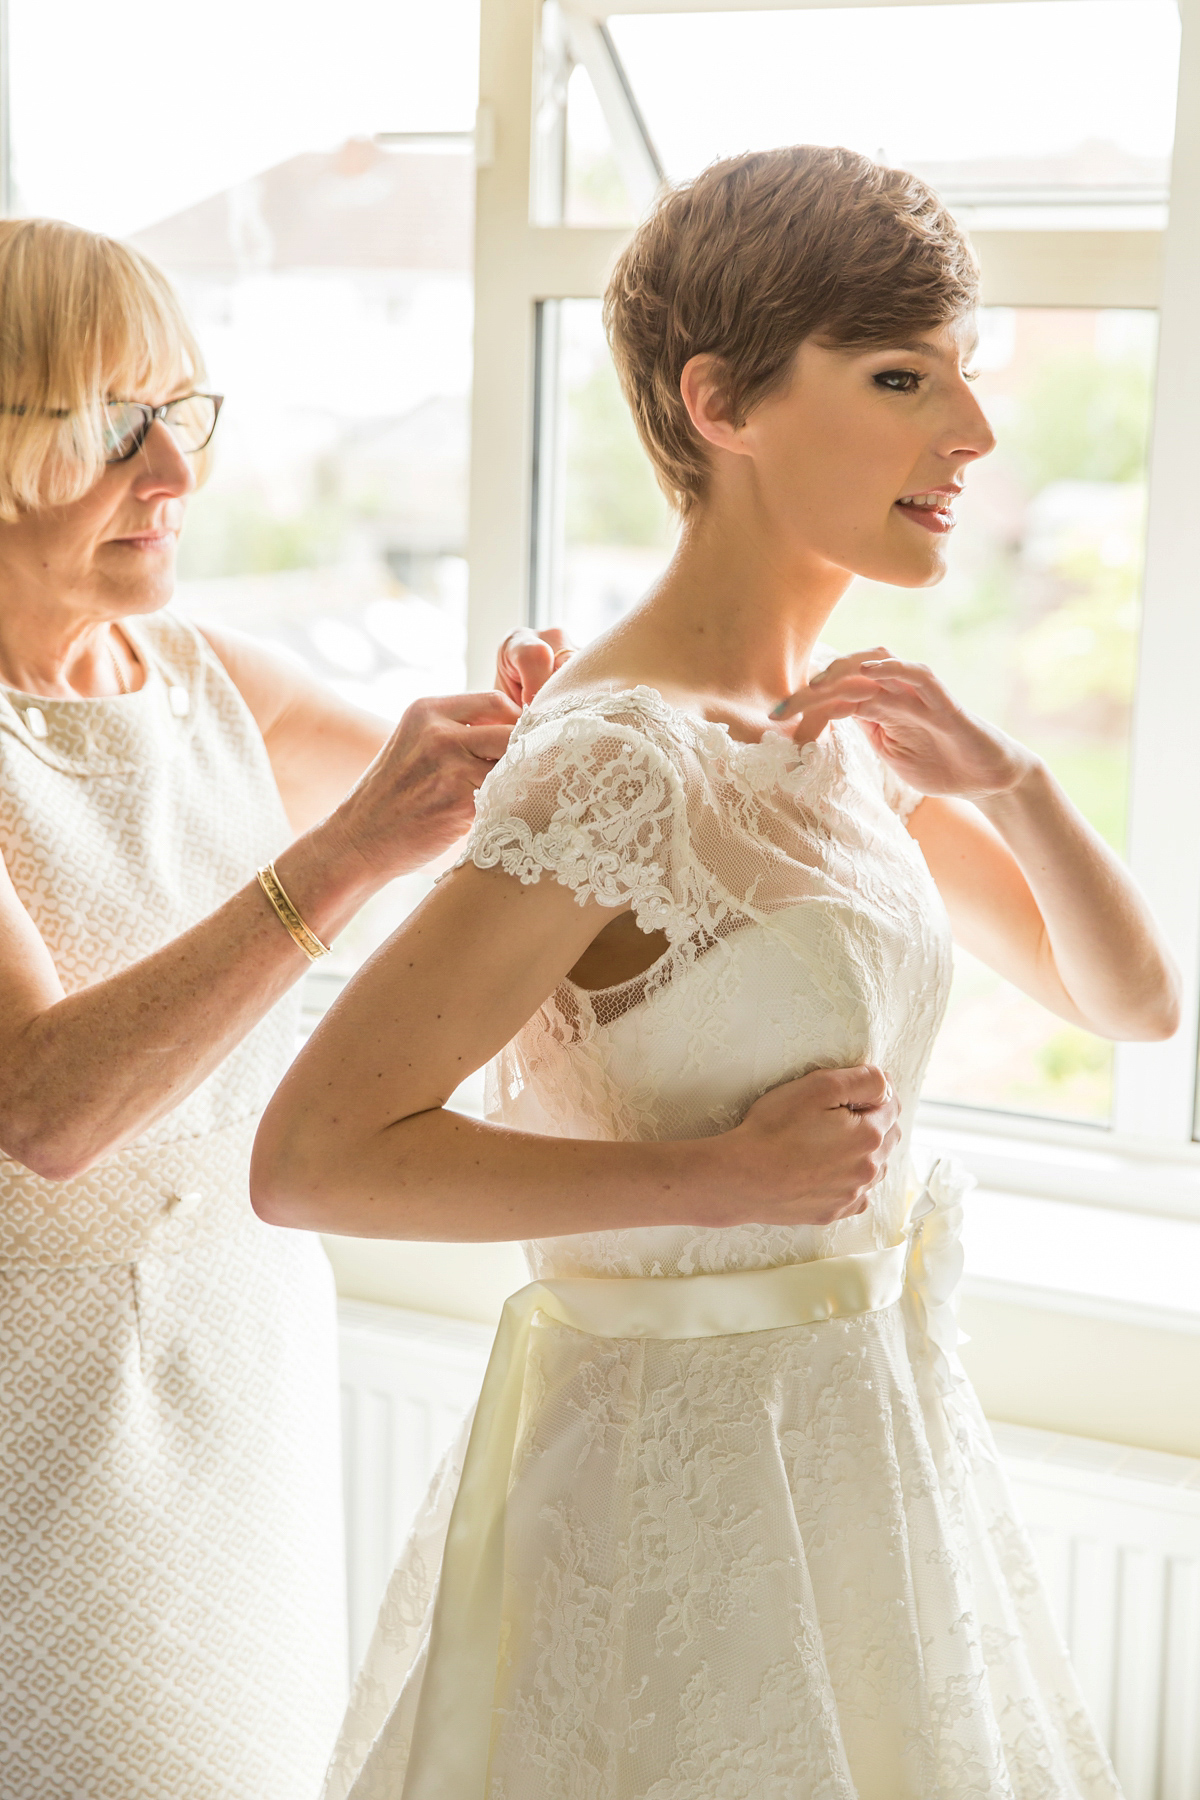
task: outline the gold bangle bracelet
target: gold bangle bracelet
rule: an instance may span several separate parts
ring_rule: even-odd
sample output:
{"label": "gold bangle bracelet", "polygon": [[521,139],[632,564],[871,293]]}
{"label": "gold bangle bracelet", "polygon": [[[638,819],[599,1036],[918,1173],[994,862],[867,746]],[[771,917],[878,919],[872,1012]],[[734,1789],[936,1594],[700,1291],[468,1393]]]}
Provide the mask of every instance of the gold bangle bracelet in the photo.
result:
{"label": "gold bangle bracelet", "polygon": [[283,889],[272,863],[257,869],[257,880],[278,918],[294,941],[310,960],[315,961],[330,953],[330,949],[309,928]]}

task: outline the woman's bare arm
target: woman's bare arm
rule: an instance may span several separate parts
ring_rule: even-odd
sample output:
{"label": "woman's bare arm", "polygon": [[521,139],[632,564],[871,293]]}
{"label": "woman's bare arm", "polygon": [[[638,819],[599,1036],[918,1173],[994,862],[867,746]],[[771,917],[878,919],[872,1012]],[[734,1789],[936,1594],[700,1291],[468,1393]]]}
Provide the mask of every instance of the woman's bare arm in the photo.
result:
{"label": "woman's bare arm", "polygon": [[581,908],[569,892],[548,878],[531,885],[468,864],[447,878],[354,979],[301,1052],[263,1116],[252,1165],[251,1192],[256,1211],[274,1223],[367,1236],[478,1240],[542,1236],[672,1222],[721,1225],[744,1221],[821,1222],[861,1209],[898,1139],[895,1103],[879,1070],[821,1071],[775,1090],[752,1108],[743,1124],[723,1136],[682,1143],[613,1143],[542,1136],[473,1121],[445,1109],[460,1081],[498,1051],[543,1002],[614,914],[593,902]]}
{"label": "woman's bare arm", "polygon": [[836,661],[782,707],[779,716],[801,712],[800,735],[813,737],[834,717],[856,717],[888,764],[927,797],[914,809],[909,828],[925,856],[961,943],[1034,998],[1069,1021],[1114,1039],[1165,1039],[1179,1027],[1180,1005],[1178,974],[1152,913],[1122,862],[1083,818],[1041,760],[1000,731],[957,706],[931,671],[877,649]]}
{"label": "woman's bare arm", "polygon": [[[253,880],[191,930],[117,975],[67,996],[50,955],[4,869],[0,868],[0,1149],[46,1177],[62,1180],[78,1175],[169,1111],[205,1078],[309,966]],[[415,703],[354,790],[329,817],[276,857],[279,879],[310,927],[328,943],[378,887],[446,850],[470,826],[475,790],[506,746],[516,707],[496,693]]]}

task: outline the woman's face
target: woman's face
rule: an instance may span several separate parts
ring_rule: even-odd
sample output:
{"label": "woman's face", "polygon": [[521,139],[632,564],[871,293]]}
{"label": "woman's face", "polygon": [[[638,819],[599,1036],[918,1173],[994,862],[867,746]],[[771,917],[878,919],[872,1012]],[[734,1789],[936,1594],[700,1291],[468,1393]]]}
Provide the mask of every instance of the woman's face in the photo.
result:
{"label": "woman's face", "polygon": [[970,464],[993,449],[995,438],[970,385],[969,357],[974,347],[974,323],[965,320],[882,349],[836,348],[809,339],[799,347],[788,387],[759,403],[725,447],[750,460],[728,473],[752,486],[760,519],[785,556],[812,559],[884,583],[913,588],[937,583],[945,572],[947,543],[954,527],[953,504]]}
{"label": "woman's face", "polygon": [[[23,573],[32,584],[72,610],[99,619],[157,610],[168,602],[174,589],[176,551],[187,499],[196,486],[194,470],[169,429],[156,420],[139,450],[125,462],[109,464],[89,492],[69,505],[27,515],[14,524],[0,524],[0,566],[10,581]],[[176,396],[138,395],[132,397],[153,405]]]}

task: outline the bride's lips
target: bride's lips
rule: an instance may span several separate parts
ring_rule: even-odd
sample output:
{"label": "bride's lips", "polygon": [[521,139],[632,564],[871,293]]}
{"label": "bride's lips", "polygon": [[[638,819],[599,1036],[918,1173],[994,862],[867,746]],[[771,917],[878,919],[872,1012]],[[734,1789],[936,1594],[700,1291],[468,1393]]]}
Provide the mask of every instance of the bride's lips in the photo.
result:
{"label": "bride's lips", "polygon": [[924,490],[916,494],[902,497],[894,503],[894,508],[908,520],[935,535],[947,534],[955,528],[956,522],[952,506],[960,491],[959,487],[933,490]]}

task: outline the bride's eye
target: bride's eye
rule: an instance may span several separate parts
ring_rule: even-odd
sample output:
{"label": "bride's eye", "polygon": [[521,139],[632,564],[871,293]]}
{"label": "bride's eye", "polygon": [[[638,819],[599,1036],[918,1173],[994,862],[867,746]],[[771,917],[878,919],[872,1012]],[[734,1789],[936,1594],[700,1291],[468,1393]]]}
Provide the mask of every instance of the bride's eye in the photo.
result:
{"label": "bride's eye", "polygon": [[925,377],[920,373],[911,369],[888,369],[876,373],[873,378],[875,384],[889,391],[900,393],[916,393]]}

